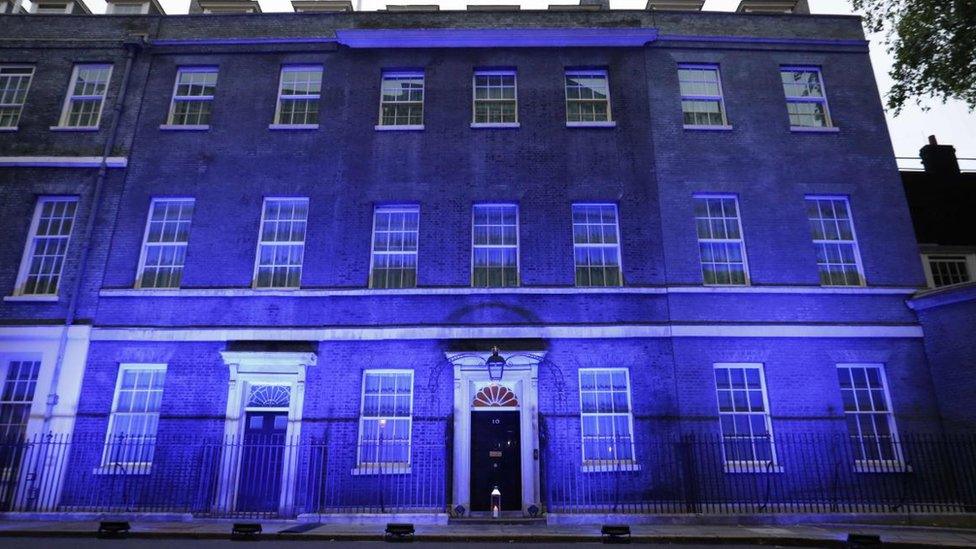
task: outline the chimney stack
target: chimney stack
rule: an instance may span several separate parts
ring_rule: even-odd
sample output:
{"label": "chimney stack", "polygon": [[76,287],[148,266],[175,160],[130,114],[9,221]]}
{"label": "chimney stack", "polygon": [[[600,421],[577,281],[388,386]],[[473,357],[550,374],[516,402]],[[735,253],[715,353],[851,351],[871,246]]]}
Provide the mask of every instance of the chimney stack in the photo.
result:
{"label": "chimney stack", "polygon": [[920,149],[920,156],[926,173],[933,176],[949,180],[953,180],[960,176],[960,170],[954,146],[949,145],[942,145],[938,144],[935,136],[932,135],[928,137],[929,143]]}

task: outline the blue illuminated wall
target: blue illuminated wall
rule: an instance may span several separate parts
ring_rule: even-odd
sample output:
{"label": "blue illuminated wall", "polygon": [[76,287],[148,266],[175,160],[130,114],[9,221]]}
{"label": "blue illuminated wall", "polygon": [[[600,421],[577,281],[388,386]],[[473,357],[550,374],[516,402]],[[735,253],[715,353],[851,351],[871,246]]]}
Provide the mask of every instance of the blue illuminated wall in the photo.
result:
{"label": "blue illuminated wall", "polygon": [[[445,355],[462,339],[486,346],[501,338],[517,349],[520,337],[549,352],[537,378],[546,481],[580,453],[579,368],[620,367],[630,371],[635,437],[646,458],[639,483],[677,490],[655,476],[653,441],[684,435],[719,433],[713,363],[763,363],[774,433],[846,433],[835,364],[884,363],[897,425],[907,433],[940,431],[939,381],[930,374],[916,317],[904,301],[924,281],[859,21],[851,18],[744,17],[715,14],[608,13],[544,14],[553,26],[633,24],[617,18],[635,17],[642,27],[661,27],[661,38],[644,47],[363,49],[287,44],[156,45],[138,53],[118,151],[129,167],[109,174],[80,315],[93,329],[73,431],[82,439],[104,438],[121,363],[167,364],[158,436],[210,441],[224,436],[230,373],[221,354],[243,340],[285,340],[311,345],[319,363],[308,367],[300,437],[344,449],[356,445],[363,369],[402,368],[414,370],[413,444],[444,450],[425,461],[445,478],[451,473],[455,378]],[[263,197],[307,196],[309,209],[301,292],[264,294],[250,289]],[[753,286],[741,292],[703,288],[691,197],[698,192],[737,194]],[[837,290],[821,288],[803,200],[806,194],[844,195],[850,200],[868,287]],[[181,291],[133,291],[150,199],[174,196],[196,199]],[[497,201],[520,205],[520,290],[470,292],[471,204]],[[420,204],[418,292],[367,291],[373,206],[394,203]],[[624,288],[595,291],[574,290],[572,202],[616,202],[619,212]],[[90,172],[39,169],[3,170],[1,228],[14,237],[3,241],[0,286],[12,287],[36,194],[85,193]],[[0,146],[19,155],[95,155],[103,134],[50,134],[45,131],[64,86],[51,85],[30,98],[22,134],[0,134]],[[730,131],[683,130],[676,66],[687,61],[720,64]],[[316,130],[271,131],[280,67],[288,63],[322,64],[321,125]],[[791,133],[778,71],[780,64],[821,66],[836,133]],[[520,129],[471,129],[471,71],[487,66],[517,69]],[[426,72],[424,131],[375,131],[382,69],[421,68]],[[220,67],[209,131],[163,131],[175,76],[181,64]],[[568,67],[603,67],[609,71],[614,128],[566,128],[562,73]],[[314,36],[339,15],[223,17],[220,33],[235,37]],[[102,450],[93,444],[70,457],[77,472],[64,497],[83,498],[90,487],[111,485],[112,475],[96,474]],[[154,38],[181,40],[216,39],[208,16],[162,19],[149,28]],[[1,303],[0,318],[30,325],[63,319],[62,304]],[[71,64],[91,51],[39,63],[44,79],[67,79]],[[85,21],[92,35],[119,35],[126,17]],[[67,23],[52,17],[18,32],[57,35]],[[504,22],[466,22],[449,15],[438,25],[500,25]],[[429,327],[438,337],[384,331]],[[414,26],[426,16],[408,13],[397,25]],[[318,336],[328,329],[349,329],[340,339]],[[734,46],[707,36],[737,34]],[[355,457],[345,453],[340,467],[354,469]],[[355,25],[377,25],[371,13]]]}

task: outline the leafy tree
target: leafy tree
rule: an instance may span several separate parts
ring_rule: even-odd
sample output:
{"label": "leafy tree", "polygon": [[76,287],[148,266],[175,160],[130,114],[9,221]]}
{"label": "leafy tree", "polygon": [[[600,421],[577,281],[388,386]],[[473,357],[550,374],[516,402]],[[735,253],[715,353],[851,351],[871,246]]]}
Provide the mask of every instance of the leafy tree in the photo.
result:
{"label": "leafy tree", "polygon": [[940,98],[943,102],[949,99],[958,99],[968,104],[971,110],[976,109],[976,0],[852,0],[854,9],[864,14],[869,29],[873,32],[884,33],[885,44],[895,60],[889,73],[894,82],[887,99],[888,106],[897,114],[910,98],[920,105],[924,97]]}

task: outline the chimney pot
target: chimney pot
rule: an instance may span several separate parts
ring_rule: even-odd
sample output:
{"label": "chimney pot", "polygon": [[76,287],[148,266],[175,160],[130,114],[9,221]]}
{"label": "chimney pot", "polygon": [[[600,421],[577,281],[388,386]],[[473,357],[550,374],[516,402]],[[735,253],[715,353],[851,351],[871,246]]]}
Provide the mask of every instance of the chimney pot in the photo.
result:
{"label": "chimney pot", "polygon": [[920,149],[920,157],[926,173],[937,178],[948,181],[957,179],[960,175],[960,170],[954,146],[948,145],[942,145],[938,144],[935,136],[931,135],[928,139],[929,143]]}

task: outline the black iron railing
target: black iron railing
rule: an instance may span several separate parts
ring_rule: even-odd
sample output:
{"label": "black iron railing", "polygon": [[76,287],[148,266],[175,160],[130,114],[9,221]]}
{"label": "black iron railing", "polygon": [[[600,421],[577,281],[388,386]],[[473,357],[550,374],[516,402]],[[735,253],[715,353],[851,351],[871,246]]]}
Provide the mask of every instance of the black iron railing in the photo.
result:
{"label": "black iron railing", "polygon": [[[383,443],[382,452],[377,453],[377,443],[362,446],[334,444],[316,439],[288,440],[283,437],[254,437],[204,441],[171,439],[106,441],[102,439],[47,435],[20,442],[0,442],[0,455],[5,473],[0,479],[0,503],[3,511],[50,512],[176,513],[206,516],[289,517],[301,514],[443,512],[447,509],[445,466],[448,457],[445,445]],[[380,462],[370,458],[377,455],[398,456],[401,460]]]}
{"label": "black iron railing", "polygon": [[[0,510],[18,512],[173,513],[207,516],[292,517],[303,514],[447,512],[450,504],[452,447],[446,444],[375,443],[359,446],[316,439],[287,440],[281,437],[211,440],[124,440],[48,435],[25,441],[0,441]],[[943,513],[976,512],[976,436],[903,435],[894,443],[898,460],[864,460],[862,442],[843,435],[791,434],[774,437],[775,460],[730,461],[732,442],[717,435],[638,437],[633,441],[611,441],[606,452],[590,452],[601,459],[584,459],[583,444],[577,437],[545,442],[540,459],[543,510],[552,513],[651,513],[658,514],[723,513]],[[623,460],[606,457],[625,448]]]}
{"label": "black iron railing", "polygon": [[792,434],[773,437],[774,458],[749,461],[728,459],[738,441],[714,435],[660,437],[633,441],[633,460],[585,460],[581,443],[553,442],[546,444],[544,494],[547,511],[562,513],[817,513],[976,512],[976,436],[909,435],[879,442],[891,445],[897,459],[864,459],[863,440],[840,434]]}

